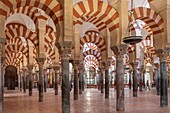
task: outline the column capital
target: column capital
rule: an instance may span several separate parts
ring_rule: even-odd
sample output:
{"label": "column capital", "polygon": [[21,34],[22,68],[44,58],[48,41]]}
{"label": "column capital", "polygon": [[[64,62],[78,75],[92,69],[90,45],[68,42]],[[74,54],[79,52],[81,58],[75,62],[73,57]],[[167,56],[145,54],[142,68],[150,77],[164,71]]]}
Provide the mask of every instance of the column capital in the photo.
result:
{"label": "column capital", "polygon": [[45,59],[46,60],[43,56],[42,58],[38,58],[37,61],[39,65],[39,66],[44,64]]}
{"label": "column capital", "polygon": [[28,66],[28,70],[33,70],[33,65],[28,65],[27,68]]}
{"label": "column capital", "polygon": [[117,58],[123,58],[123,56],[127,51],[128,46],[125,44],[119,44],[121,45],[112,46],[111,49],[113,51]]}
{"label": "column capital", "polygon": [[61,54],[61,59],[64,59],[69,60],[71,58],[71,54],[72,42],[70,41],[62,41],[64,42],[60,42],[56,43],[56,45],[59,50],[60,56]]}
{"label": "column capital", "polygon": [[80,62],[79,60],[75,60],[74,59],[73,64],[74,69],[78,69]]}
{"label": "column capital", "polygon": [[109,60],[104,62],[103,61],[104,68],[108,70],[110,67],[111,62]]}
{"label": "column capital", "polygon": [[27,68],[25,65],[22,69],[24,73],[26,72],[28,68]]}
{"label": "column capital", "polygon": [[132,66],[133,70],[135,69],[136,71],[138,64],[138,62],[131,62],[130,65]]}
{"label": "column capital", "polygon": [[57,72],[60,68],[60,64],[59,63],[55,63],[53,66],[54,71]]}
{"label": "column capital", "polygon": [[161,49],[159,49],[155,50],[155,51],[157,55],[160,59],[160,62],[166,62],[167,60],[168,55],[169,51]]}

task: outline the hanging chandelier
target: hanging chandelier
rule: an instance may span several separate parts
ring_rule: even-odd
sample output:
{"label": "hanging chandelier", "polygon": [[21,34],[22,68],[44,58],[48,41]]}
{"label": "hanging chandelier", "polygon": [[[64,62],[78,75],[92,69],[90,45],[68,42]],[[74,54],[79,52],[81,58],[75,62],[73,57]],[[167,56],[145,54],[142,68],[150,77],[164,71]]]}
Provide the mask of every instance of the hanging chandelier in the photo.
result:
{"label": "hanging chandelier", "polygon": [[[129,21],[127,30],[126,35],[126,37],[123,38],[123,42],[126,44],[128,44],[133,45],[141,42],[143,38],[142,36],[138,36],[134,35],[131,34],[131,29],[130,28],[131,22]],[[131,20],[132,18],[133,10],[132,12],[133,6],[133,0],[131,0],[131,5],[130,16]],[[138,27],[139,27],[138,22],[137,24],[136,20],[134,20]],[[129,30],[129,34],[128,33]],[[127,35],[127,34],[128,34],[128,35]]]}

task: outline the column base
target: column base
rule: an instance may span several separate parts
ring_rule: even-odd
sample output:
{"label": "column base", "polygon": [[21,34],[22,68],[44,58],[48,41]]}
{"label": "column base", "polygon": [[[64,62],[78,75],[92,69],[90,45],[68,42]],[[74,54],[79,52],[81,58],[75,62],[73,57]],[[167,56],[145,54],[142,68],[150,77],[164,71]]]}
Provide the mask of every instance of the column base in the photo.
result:
{"label": "column base", "polygon": [[137,97],[137,92],[133,92],[133,97]]}

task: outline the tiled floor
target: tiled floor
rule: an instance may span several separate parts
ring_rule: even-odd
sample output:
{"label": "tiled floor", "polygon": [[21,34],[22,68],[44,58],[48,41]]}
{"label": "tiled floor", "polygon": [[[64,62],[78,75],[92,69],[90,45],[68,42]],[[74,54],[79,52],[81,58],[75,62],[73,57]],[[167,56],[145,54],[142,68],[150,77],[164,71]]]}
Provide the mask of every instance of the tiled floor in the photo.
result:
{"label": "tiled floor", "polygon": [[[75,101],[73,99],[73,91],[72,89],[71,96],[71,113],[170,113],[170,104],[168,107],[162,108],[160,106],[159,100],[159,96],[156,95],[156,93],[155,89],[148,91],[139,92],[137,97],[133,97],[132,95],[132,91],[128,90],[130,89],[125,89],[125,111],[123,112],[117,112],[115,108],[116,99],[115,91],[114,89],[110,89],[110,99],[105,99],[105,98],[104,94],[102,94],[96,89],[86,89],[81,96],[80,94],[79,96],[79,100]],[[44,102],[39,103],[38,100],[38,92],[35,88],[32,98],[28,96],[28,90],[26,94],[21,93],[23,92],[15,91],[6,91],[4,100],[3,113],[61,113],[61,91],[60,91],[58,96],[53,95],[55,94],[53,89],[48,89],[47,93],[44,93]],[[170,102],[170,89],[169,91],[169,104]]]}

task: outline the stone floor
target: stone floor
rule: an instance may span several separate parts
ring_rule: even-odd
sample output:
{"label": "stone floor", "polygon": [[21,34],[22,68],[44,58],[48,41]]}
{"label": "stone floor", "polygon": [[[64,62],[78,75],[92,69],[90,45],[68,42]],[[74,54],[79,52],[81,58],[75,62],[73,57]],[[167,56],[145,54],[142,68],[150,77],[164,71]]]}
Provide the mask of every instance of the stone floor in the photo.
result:
{"label": "stone floor", "polygon": [[[73,99],[73,91],[72,89],[71,96],[71,113],[170,113],[170,104],[168,107],[162,108],[160,106],[159,100],[159,96],[156,95],[156,93],[155,89],[151,89],[150,91],[143,91],[138,93],[138,97],[137,98],[132,96],[132,91],[128,90],[130,89],[125,89],[125,111],[123,112],[117,112],[115,108],[116,98],[115,90],[114,89],[110,89],[110,99],[105,99],[104,94],[102,94],[96,89],[85,89],[85,90],[82,95],[79,95],[79,100],[75,101]],[[32,98],[28,96],[28,90],[26,94],[21,93],[23,92],[15,91],[6,91],[5,94],[3,109],[4,113],[61,113],[61,95],[60,91],[58,96],[54,96],[54,90],[52,89],[48,89],[48,90],[44,95],[44,102],[39,103],[38,100],[38,92],[35,88]],[[169,104],[170,102],[170,89],[169,91]]]}

